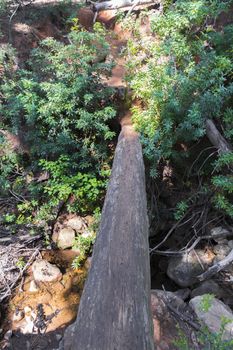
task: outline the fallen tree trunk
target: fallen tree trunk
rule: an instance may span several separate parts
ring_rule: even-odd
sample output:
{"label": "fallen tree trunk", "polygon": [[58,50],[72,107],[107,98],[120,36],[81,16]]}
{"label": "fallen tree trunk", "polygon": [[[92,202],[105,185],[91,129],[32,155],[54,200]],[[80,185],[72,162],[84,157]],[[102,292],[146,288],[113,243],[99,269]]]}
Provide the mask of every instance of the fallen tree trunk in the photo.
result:
{"label": "fallen tree trunk", "polygon": [[101,225],[94,248],[90,271],[83,293],[76,322],[65,334],[63,346],[65,350],[154,350],[153,339],[153,329],[150,305],[150,279],[147,212],[145,184],[144,167],[141,147],[137,133],[133,131],[132,126],[126,124],[122,129],[116,149],[111,179],[109,184],[102,214]]}
{"label": "fallen tree trunk", "polygon": [[231,147],[221,134],[216,127],[214,123],[211,119],[207,119],[206,122],[206,132],[207,136],[212,144],[218,149],[220,153],[225,153],[233,151]]}
{"label": "fallen tree trunk", "polygon": [[111,0],[109,1],[108,1],[93,3],[93,6],[94,10],[98,12],[104,10],[110,10],[119,9],[125,7],[137,5],[144,5],[149,4],[147,5],[153,4],[157,4],[161,1],[157,0],[138,0],[140,1],[134,0]]}

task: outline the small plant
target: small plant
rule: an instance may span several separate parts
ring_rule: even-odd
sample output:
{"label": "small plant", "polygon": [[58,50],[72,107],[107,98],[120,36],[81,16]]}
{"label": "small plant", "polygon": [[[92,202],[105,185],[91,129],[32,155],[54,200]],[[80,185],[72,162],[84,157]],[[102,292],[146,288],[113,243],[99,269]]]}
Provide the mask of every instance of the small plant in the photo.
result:
{"label": "small plant", "polygon": [[208,311],[210,308],[212,304],[213,298],[214,300],[214,295],[212,294],[204,294],[202,297],[201,302],[199,306],[200,310],[205,312],[209,312]]}
{"label": "small plant", "polygon": [[24,257],[20,257],[16,263],[16,266],[21,270],[23,270],[26,265],[26,263],[24,259]]}
{"label": "small plant", "polygon": [[86,258],[86,254],[91,251],[91,248],[94,243],[95,239],[96,236],[94,232],[90,232],[88,231],[84,233],[77,236],[74,243],[73,248],[75,250],[79,251],[79,255],[73,260],[72,264],[72,268],[75,269],[79,268],[85,259]]}

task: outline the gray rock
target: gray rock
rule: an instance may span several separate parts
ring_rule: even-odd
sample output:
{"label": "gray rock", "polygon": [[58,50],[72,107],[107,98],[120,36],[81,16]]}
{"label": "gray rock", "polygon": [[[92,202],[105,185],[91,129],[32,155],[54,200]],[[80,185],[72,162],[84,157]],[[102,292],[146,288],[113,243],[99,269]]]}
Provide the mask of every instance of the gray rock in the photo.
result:
{"label": "gray rock", "polygon": [[173,294],[178,297],[182,299],[182,300],[186,300],[190,295],[191,291],[189,288],[184,288],[186,289],[180,289],[174,292]]}
{"label": "gray rock", "polygon": [[216,263],[222,260],[230,253],[231,249],[228,244],[217,244],[213,249],[213,250],[216,255],[215,259],[214,260],[215,264]]}
{"label": "gray rock", "polygon": [[44,260],[38,260],[33,263],[32,268],[33,276],[35,281],[42,282],[55,282],[61,279],[62,278],[62,274],[60,270],[57,266],[50,264],[48,261]]}
{"label": "gray rock", "polygon": [[13,334],[12,330],[8,330],[5,334],[4,336],[4,340],[9,341],[12,336],[12,332]]}
{"label": "gray rock", "polygon": [[81,230],[82,230],[82,229],[84,222],[83,224],[83,220],[82,218],[78,216],[75,216],[71,218],[66,221],[66,226],[69,226],[70,227],[77,232]]}
{"label": "gray rock", "polygon": [[202,268],[207,269],[212,263],[214,256],[207,254],[201,250],[196,250],[184,255],[177,258],[171,258],[168,265],[167,274],[173,281],[181,287],[188,287],[197,282],[197,278],[196,277],[200,274],[204,272]]}
{"label": "gray rock", "polygon": [[223,336],[223,340],[233,340],[233,314],[229,307],[222,302],[216,298],[210,299],[210,304],[208,308],[203,308],[204,301],[205,295],[202,296],[197,296],[190,300],[190,305],[194,311],[200,321],[213,333],[219,333],[221,328],[223,319],[228,319],[230,322],[225,326]]}
{"label": "gray rock", "polygon": [[232,250],[233,248],[233,240],[229,240],[231,241],[228,241],[228,245]]}
{"label": "gray rock", "polygon": [[230,235],[231,235],[231,232],[225,228],[220,226],[218,227],[213,228],[210,230],[210,234],[215,241],[216,239],[216,243],[217,242]]}
{"label": "gray rock", "polygon": [[58,232],[54,234],[53,235],[53,241],[57,244],[58,248],[63,249],[71,248],[73,246],[75,238],[75,232],[73,228],[69,227],[65,227]]}
{"label": "gray rock", "polygon": [[222,298],[223,294],[224,296],[224,292],[222,289],[215,281],[211,280],[209,280],[202,282],[200,285],[191,292],[191,297],[194,298],[194,297],[206,294],[213,294],[218,298]]}

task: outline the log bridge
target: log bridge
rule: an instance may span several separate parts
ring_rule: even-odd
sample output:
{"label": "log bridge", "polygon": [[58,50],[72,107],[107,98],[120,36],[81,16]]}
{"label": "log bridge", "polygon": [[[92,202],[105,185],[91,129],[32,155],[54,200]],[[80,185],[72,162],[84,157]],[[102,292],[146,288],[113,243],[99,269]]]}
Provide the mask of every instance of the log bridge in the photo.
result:
{"label": "log bridge", "polygon": [[123,119],[121,131],[115,153],[111,177],[106,195],[99,232],[94,246],[91,266],[81,299],[77,318],[74,324],[67,329],[63,342],[63,349],[68,350],[154,350],[152,317],[150,307],[150,275],[148,233],[148,225],[143,156],[138,134],[134,131],[130,122]]}

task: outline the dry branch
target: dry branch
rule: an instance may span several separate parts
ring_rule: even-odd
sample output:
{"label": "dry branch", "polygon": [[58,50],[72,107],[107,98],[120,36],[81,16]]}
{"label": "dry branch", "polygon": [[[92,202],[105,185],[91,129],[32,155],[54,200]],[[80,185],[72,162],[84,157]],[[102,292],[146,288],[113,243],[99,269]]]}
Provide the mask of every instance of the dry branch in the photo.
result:
{"label": "dry branch", "polygon": [[109,0],[111,1],[98,2],[93,4],[93,9],[98,12],[104,10],[112,10],[130,6],[131,7],[143,5],[159,4],[161,2],[158,0],[138,0],[140,1],[134,0]]}
{"label": "dry branch", "polygon": [[233,248],[232,250],[224,259],[212,266],[206,271],[202,274],[198,276],[198,279],[201,281],[203,281],[210,278],[214,275],[216,274],[231,264],[233,260]]}
{"label": "dry branch", "polygon": [[146,202],[145,180],[143,159],[141,145],[139,141],[139,137],[130,126],[125,125],[120,135],[115,154],[111,178],[108,189],[101,218],[100,230],[94,247],[91,266],[82,296],[76,321],[71,346],[67,346],[66,342],[69,338],[69,333],[64,336],[64,349],[69,350],[81,349],[102,350],[125,349],[140,350],[154,350],[153,340],[152,317],[150,307],[150,280],[148,234],[148,224]]}
{"label": "dry branch", "polygon": [[232,148],[224,138],[218,130],[214,123],[211,119],[207,119],[206,122],[206,132],[207,136],[212,144],[218,149],[220,153],[224,153],[231,152],[232,150]]}

